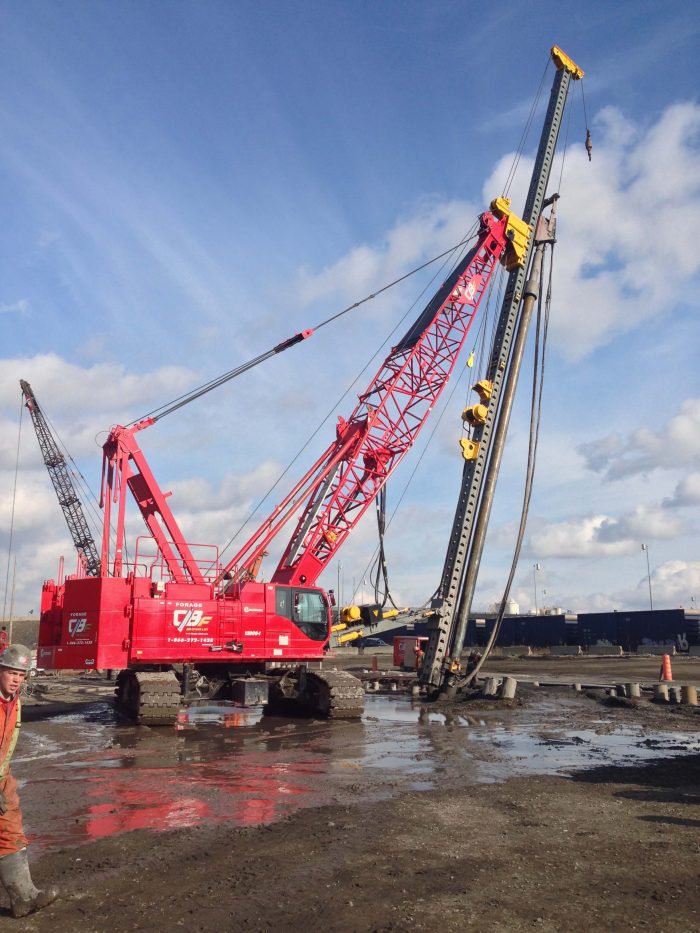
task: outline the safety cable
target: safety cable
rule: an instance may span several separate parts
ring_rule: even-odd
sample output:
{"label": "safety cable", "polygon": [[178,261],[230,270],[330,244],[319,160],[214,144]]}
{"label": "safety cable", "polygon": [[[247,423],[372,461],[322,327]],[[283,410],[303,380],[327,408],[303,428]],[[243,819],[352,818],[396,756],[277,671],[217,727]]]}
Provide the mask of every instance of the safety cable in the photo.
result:
{"label": "safety cable", "polygon": [[241,375],[263,362],[304,340],[308,336],[373,299],[439,260],[452,254],[466,244],[471,237],[471,233],[466,235],[460,242],[382,287],[327,318],[312,328],[283,341],[267,351],[191,391],[180,396],[156,408],[125,425],[129,427],[148,419],[155,422],[181,408],[227,382]]}
{"label": "safety cable", "polygon": [[20,446],[21,442],[22,419],[24,406],[24,399],[22,398],[20,404],[20,408],[15,468],[9,532],[7,565],[3,605],[3,624],[6,620],[6,611],[9,580],[9,574],[12,552],[15,508],[16,500]]}
{"label": "safety cable", "polygon": [[500,632],[506,606],[519,560],[528,516],[533,486],[539,436],[545,368],[545,359],[552,293],[553,243],[550,258],[549,273],[544,315],[542,313],[542,296],[541,291],[538,302],[535,339],[528,456],[522,509],[510,572],[506,583],[495,622],[486,645],[473,669],[459,681],[458,687],[462,689],[472,684],[491,652]]}

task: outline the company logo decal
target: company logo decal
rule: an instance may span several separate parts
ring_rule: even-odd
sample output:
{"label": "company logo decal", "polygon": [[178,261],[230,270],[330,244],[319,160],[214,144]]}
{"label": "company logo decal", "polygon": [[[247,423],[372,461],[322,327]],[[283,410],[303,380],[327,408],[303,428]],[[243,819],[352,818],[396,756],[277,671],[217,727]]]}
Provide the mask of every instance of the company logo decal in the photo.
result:
{"label": "company logo decal", "polygon": [[76,618],[70,618],[68,624],[68,630],[71,637],[85,633],[87,629],[87,621],[86,617],[78,617]]}
{"label": "company logo decal", "polygon": [[173,614],[173,624],[178,632],[182,632],[186,629],[198,628],[207,624],[212,620],[212,616],[205,616],[202,609],[176,609]]}

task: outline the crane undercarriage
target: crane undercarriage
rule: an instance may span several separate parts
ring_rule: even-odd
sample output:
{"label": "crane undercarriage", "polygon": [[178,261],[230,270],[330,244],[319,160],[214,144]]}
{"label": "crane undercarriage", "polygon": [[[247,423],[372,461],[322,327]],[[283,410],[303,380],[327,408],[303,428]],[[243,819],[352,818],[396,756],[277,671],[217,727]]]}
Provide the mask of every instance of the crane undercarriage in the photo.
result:
{"label": "crane undercarriage", "polygon": [[[230,696],[230,686],[237,684],[255,684],[257,697],[266,696],[265,712],[271,715],[290,716],[305,716],[329,719],[349,719],[361,717],[364,703],[364,689],[360,680],[345,671],[311,670],[303,665],[272,675],[258,675],[253,679],[242,678],[239,671],[230,680],[219,673],[217,679],[199,678],[194,671],[194,680],[205,680],[210,696]],[[115,690],[115,701],[119,710],[131,720],[140,725],[171,725],[176,722],[182,701],[182,686],[175,671],[150,671],[125,669],[118,673]]]}

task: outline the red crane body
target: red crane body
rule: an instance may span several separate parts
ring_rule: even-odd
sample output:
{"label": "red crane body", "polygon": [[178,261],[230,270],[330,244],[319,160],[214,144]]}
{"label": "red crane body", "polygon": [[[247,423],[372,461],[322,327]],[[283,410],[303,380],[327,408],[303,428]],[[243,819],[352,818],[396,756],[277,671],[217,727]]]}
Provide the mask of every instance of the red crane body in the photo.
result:
{"label": "red crane body", "polygon": [[[187,543],[137,442],[136,433],[153,423],[149,418],[131,427],[114,427],[104,445],[101,500],[104,522],[100,576],[89,577],[79,574],[43,584],[38,664],[49,669],[144,669],[191,662],[201,670],[215,664],[262,671],[269,662],[291,663],[321,658],[330,634],[331,614],[328,597],[316,582],[418,435],[454,367],[492,273],[512,237],[508,213],[482,213],[476,244],[444,283],[403,339],[393,348],[348,420],[339,419],[335,440],[232,560],[223,566],[216,546]],[[270,583],[253,579],[265,550],[288,521],[299,515],[295,529]],[[150,532],[137,540],[135,552],[127,559],[125,541],[126,490],[132,494]],[[110,548],[110,528],[116,527],[116,546]]]}

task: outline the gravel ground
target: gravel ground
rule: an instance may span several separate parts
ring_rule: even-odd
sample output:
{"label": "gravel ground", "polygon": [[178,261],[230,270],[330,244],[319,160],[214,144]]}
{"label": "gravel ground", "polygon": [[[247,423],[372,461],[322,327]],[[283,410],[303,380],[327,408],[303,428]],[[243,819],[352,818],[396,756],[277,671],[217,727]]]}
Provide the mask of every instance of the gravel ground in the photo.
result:
{"label": "gravel ground", "polygon": [[[30,707],[15,767],[34,844],[32,858],[36,879],[59,884],[65,896],[44,912],[19,922],[2,917],[9,929],[45,931],[210,930],[372,931],[447,930],[690,930],[699,928],[700,718],[696,711],[648,704],[623,705],[562,690],[524,690],[513,709],[486,700],[421,710],[406,699],[370,700],[363,724],[248,722],[227,730],[220,722],[178,733],[127,728],[101,707],[99,698],[74,685]],[[146,808],[136,792],[152,774],[161,775],[156,794],[164,805],[187,785],[189,808],[173,829],[151,800]],[[267,803],[274,786],[276,805],[247,822],[231,809],[234,801]],[[150,828],[125,831],[139,823],[123,816],[150,813]],[[83,831],[92,824],[105,830],[90,836]]]}

